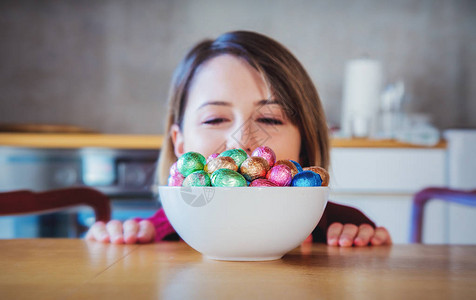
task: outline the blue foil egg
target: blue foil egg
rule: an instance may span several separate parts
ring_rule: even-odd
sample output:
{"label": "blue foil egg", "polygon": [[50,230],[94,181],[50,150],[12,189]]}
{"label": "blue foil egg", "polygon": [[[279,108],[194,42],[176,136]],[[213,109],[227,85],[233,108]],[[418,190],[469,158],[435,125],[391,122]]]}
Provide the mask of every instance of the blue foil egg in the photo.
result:
{"label": "blue foil egg", "polygon": [[303,170],[302,166],[297,162],[292,160],[290,160],[296,167],[298,171],[298,172],[302,172]]}
{"label": "blue foil egg", "polygon": [[302,171],[297,174],[293,177],[291,185],[294,186],[300,187],[321,186],[322,182],[320,175],[315,173],[311,171]]}

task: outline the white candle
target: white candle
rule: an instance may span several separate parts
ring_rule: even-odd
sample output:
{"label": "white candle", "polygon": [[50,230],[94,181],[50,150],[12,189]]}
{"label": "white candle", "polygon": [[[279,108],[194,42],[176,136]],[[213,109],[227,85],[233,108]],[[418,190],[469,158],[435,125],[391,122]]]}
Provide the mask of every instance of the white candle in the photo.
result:
{"label": "white candle", "polygon": [[346,66],[344,82],[342,117],[341,125],[343,133],[349,135],[365,136],[369,135],[376,118],[378,111],[382,86],[382,67],[380,62],[375,60],[364,58],[349,61]]}

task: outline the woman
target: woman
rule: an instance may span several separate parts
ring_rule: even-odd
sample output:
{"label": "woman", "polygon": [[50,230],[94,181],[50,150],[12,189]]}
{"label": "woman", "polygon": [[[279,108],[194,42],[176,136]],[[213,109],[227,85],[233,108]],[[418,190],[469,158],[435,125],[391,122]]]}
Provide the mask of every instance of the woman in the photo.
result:
{"label": "woman", "polygon": [[[263,35],[254,32],[238,31],[223,34],[216,39],[203,41],[192,48],[177,68],[172,81],[166,127],[166,138],[161,151],[158,170],[160,183],[166,185],[169,169],[175,160],[185,152],[194,151],[206,156],[227,149],[242,148],[249,154],[258,146],[265,145],[273,149],[278,159],[292,159],[304,166],[317,165],[328,169],[330,148],[326,120],[319,96],[309,76],[297,59],[281,44]],[[313,241],[342,247],[391,244],[390,235],[385,228],[377,226],[358,210],[329,202],[322,218],[313,233]],[[152,217],[145,220],[128,220],[124,224],[114,220],[106,224],[99,222],[93,225],[87,235],[87,239],[116,243],[150,242],[163,239],[174,232],[162,209]]]}

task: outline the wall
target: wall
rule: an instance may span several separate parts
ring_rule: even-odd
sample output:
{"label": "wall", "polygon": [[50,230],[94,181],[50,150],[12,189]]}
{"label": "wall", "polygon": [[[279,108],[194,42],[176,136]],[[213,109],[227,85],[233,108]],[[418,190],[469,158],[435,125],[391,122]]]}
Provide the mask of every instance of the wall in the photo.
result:
{"label": "wall", "polygon": [[407,105],[413,112],[429,112],[438,128],[463,127],[476,127],[476,29],[476,1],[469,0],[449,1],[419,1],[409,0],[387,1],[372,0],[360,1],[345,0],[329,1],[257,1],[173,0],[165,1],[32,1],[1,1],[0,6],[0,122],[43,123],[61,123],[77,125],[109,133],[162,133],[168,87],[173,69],[189,47],[203,38],[214,37],[223,32],[238,29],[254,30],[270,35],[288,47],[304,64],[318,87],[330,122],[338,125],[340,116],[344,67],[348,60],[366,54],[382,61],[385,68],[386,82],[393,82],[401,78],[405,80],[409,101]]}

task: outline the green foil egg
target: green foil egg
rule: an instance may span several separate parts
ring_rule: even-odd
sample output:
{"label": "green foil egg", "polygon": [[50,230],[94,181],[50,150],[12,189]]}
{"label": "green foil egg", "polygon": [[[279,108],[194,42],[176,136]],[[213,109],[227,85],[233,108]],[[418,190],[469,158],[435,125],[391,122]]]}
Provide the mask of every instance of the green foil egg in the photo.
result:
{"label": "green foil egg", "polygon": [[219,155],[219,157],[224,156],[231,157],[235,162],[239,169],[241,165],[248,157],[247,153],[242,149],[230,149],[223,152]]}
{"label": "green foil egg", "polygon": [[203,170],[205,165],[206,165],[206,160],[204,156],[197,152],[187,152],[180,157],[177,162],[177,168],[180,173],[185,177],[196,171]]}
{"label": "green foil egg", "polygon": [[211,176],[211,180],[212,186],[219,187],[245,187],[247,186],[247,182],[245,178],[239,173],[235,171],[228,169],[219,169],[214,172],[213,172]]}
{"label": "green foil egg", "polygon": [[182,186],[188,186],[186,187],[195,186],[211,186],[211,181],[209,176],[208,173],[202,170],[200,170],[192,173],[185,178],[183,182]]}

